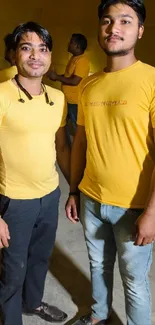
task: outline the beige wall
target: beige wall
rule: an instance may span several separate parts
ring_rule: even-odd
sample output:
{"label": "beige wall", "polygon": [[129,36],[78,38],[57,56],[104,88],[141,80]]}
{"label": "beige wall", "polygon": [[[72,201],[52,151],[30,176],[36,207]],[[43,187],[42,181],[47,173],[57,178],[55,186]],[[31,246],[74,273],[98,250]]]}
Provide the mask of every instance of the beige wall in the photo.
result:
{"label": "beige wall", "polygon": [[[58,72],[63,73],[67,62],[69,58],[69,54],[67,52],[67,44],[70,37],[73,32],[80,32],[86,35],[88,42],[88,53],[91,63],[91,73],[103,68],[105,61],[105,57],[98,45],[97,40],[97,28],[98,24],[97,15],[97,7],[100,1],[98,0],[40,0],[27,0],[22,2],[21,0],[5,0],[1,3],[0,26],[0,39],[2,40],[0,43],[0,68],[2,68],[3,62],[3,53],[4,49],[3,38],[5,34],[13,30],[19,23],[28,21],[29,20],[34,20],[44,25],[51,33],[54,41],[53,56],[53,61]],[[140,59],[150,64],[155,65],[155,21],[154,17],[155,13],[155,0],[146,0],[147,14],[147,18],[144,37],[138,44],[137,53]]]}

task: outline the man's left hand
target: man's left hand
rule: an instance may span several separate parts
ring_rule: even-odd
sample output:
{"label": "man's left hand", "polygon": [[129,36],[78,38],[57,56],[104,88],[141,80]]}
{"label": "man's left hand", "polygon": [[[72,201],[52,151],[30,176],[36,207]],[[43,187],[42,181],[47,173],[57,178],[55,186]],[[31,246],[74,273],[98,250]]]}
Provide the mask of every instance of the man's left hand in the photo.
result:
{"label": "man's left hand", "polygon": [[50,80],[55,81],[57,80],[57,73],[53,70],[49,70],[51,71],[48,71],[47,75]]}
{"label": "man's left hand", "polygon": [[148,244],[151,244],[154,240],[155,242],[155,215],[149,214],[146,212],[144,212],[137,220],[135,226],[136,224],[136,234],[135,232],[136,237],[134,245],[139,246],[144,246]]}

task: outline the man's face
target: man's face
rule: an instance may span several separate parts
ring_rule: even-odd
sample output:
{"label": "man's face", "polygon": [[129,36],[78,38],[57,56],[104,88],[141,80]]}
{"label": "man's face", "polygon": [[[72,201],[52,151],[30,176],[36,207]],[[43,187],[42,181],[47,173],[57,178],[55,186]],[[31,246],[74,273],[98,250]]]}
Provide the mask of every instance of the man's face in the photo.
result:
{"label": "man's face", "polygon": [[120,56],[126,55],[133,50],[136,44],[138,38],[141,38],[143,34],[144,28],[143,26],[139,26],[138,18],[134,10],[130,6],[119,3],[118,4],[109,6],[105,12],[100,22],[99,29],[98,39],[101,47],[105,52],[109,56]]}
{"label": "man's face", "polygon": [[75,39],[73,38],[71,38],[68,45],[68,52],[72,54],[75,54],[77,50],[78,46]]}
{"label": "man's face", "polygon": [[46,74],[46,73],[49,69],[51,62],[51,53],[44,42],[43,42],[35,32],[28,32],[24,34],[23,34],[21,39],[18,45],[15,55],[15,60],[19,73],[23,76],[31,78],[39,78]]}

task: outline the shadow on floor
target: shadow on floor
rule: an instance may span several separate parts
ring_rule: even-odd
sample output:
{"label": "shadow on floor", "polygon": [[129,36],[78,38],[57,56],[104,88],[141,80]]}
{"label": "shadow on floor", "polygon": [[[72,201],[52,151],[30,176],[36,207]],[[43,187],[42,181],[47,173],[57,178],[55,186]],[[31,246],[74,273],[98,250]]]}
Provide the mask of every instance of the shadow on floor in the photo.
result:
{"label": "shadow on floor", "polygon": [[[92,303],[91,294],[91,285],[89,280],[84,273],[82,273],[80,269],[73,262],[70,257],[65,254],[57,245],[54,250],[50,261],[50,265],[49,269],[52,274],[67,291],[71,295],[73,302],[77,305],[78,311],[74,318],[68,321],[65,325],[70,325],[74,323],[79,317],[86,314],[90,312],[90,307]],[[115,312],[113,310],[112,319],[109,323],[109,325],[123,325],[122,321],[121,321]]]}

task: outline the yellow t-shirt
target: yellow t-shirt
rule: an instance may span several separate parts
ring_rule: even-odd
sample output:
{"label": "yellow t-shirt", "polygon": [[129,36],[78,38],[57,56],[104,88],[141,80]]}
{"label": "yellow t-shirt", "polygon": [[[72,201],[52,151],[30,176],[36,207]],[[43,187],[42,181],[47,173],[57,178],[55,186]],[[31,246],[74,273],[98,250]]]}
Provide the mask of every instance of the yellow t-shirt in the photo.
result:
{"label": "yellow t-shirt", "polygon": [[82,88],[79,106],[78,120],[77,123],[85,127],[87,140],[87,147],[86,166],[83,178],[79,187],[82,192],[96,200],[104,204],[114,205],[122,207],[143,208],[146,204],[148,196],[153,169],[155,165],[155,145],[153,135],[153,128],[155,128],[155,68],[138,61],[129,67],[120,71],[109,73],[98,73],[86,79]]}
{"label": "yellow t-shirt", "polygon": [[17,67],[15,66],[11,66],[11,67],[1,70],[0,71],[0,83],[3,82],[4,82],[10,79],[14,78],[14,77],[17,73]]}
{"label": "yellow t-shirt", "polygon": [[[70,77],[73,75],[75,75],[80,77],[83,79],[87,77],[89,72],[89,62],[87,56],[84,54],[77,56],[72,56],[67,65],[66,70],[64,76],[66,77]],[[78,102],[79,91],[81,82],[76,86],[71,86],[62,84],[62,91],[64,92],[67,102],[73,104],[77,104]]]}
{"label": "yellow t-shirt", "polygon": [[[65,126],[66,114],[66,108],[64,94],[60,91],[47,86],[47,90],[50,100],[54,102],[53,107],[46,103],[44,94],[37,96],[33,96],[33,100],[30,100],[15,86],[11,80],[0,84],[0,193],[13,199],[25,199],[40,198],[54,190],[58,185],[58,175],[55,166],[56,157],[55,142],[55,135],[60,126]],[[19,102],[19,93],[20,92],[21,98],[25,100],[25,103]]]}

